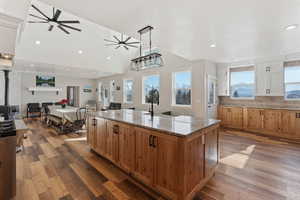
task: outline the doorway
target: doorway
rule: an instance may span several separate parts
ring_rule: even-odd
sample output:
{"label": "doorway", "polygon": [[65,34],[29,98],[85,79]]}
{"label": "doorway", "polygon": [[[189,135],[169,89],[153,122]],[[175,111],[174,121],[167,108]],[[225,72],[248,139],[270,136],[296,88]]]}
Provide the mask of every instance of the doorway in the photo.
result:
{"label": "doorway", "polygon": [[67,93],[68,105],[71,106],[75,107],[79,107],[80,87],[78,86],[67,86]]}
{"label": "doorway", "polygon": [[208,99],[207,100],[207,104],[208,108],[207,109],[208,114],[208,118],[217,118],[217,97],[216,93],[217,81],[216,77],[215,77],[208,75],[207,90],[207,95]]}

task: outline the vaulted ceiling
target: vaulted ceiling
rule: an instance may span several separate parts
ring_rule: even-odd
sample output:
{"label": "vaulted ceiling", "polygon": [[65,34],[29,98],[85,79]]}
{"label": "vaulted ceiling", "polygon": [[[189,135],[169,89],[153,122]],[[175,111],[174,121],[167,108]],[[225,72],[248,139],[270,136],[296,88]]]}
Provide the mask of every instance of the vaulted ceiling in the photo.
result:
{"label": "vaulted ceiling", "polygon": [[[100,73],[119,73],[124,71],[130,64],[129,60],[137,54],[136,50],[127,51],[104,47],[104,38],[110,38],[115,34],[123,33],[138,38],[137,30],[147,25],[155,26],[153,37],[154,45],[160,48],[189,60],[207,59],[218,62],[230,62],[248,59],[281,55],[300,52],[300,27],[286,32],[285,27],[292,24],[300,24],[300,0],[228,0],[224,1],[216,0],[192,0],[188,1],[176,0],[134,0],[128,1],[112,0],[108,1],[100,0],[87,0],[83,1],[65,0],[39,0],[42,2],[32,1],[44,11],[50,14],[52,10],[50,4],[67,11],[62,14],[63,19],[78,19],[82,22],[79,27],[84,30],[80,32],[72,32],[70,36],[63,34],[60,30],[54,29],[53,32],[48,32],[48,25],[40,24],[26,24],[18,44],[16,54],[17,63],[21,66],[32,62],[50,64],[72,68],[82,68],[92,70],[96,70]],[[39,45],[34,44],[38,39],[42,43]],[[82,50],[83,54],[78,54],[78,50]],[[214,49],[210,45],[215,45]]]}
{"label": "vaulted ceiling", "polygon": [[[128,34],[135,34],[137,30],[145,25],[150,24],[157,28],[154,37],[157,45],[167,50],[191,60],[198,59],[208,59],[221,62],[269,56],[275,56],[288,53],[300,52],[300,41],[298,37],[300,33],[300,29],[287,32],[284,28],[288,25],[293,24],[300,24],[300,0],[228,0],[224,1],[216,0],[192,0],[188,1],[176,0],[134,0],[126,1],[112,0],[108,1],[102,0],[87,0],[83,1],[63,0],[41,0],[48,3],[60,6],[79,16],[83,17],[97,23]],[[215,44],[217,48],[210,48],[210,44]]]}
{"label": "vaulted ceiling", "polygon": [[[42,71],[47,71],[55,73],[63,73],[67,74],[74,73],[81,77],[87,77],[87,73],[92,78],[109,75],[113,73],[121,73],[129,67],[130,63],[130,59],[137,55],[138,49],[132,48],[128,50],[121,48],[116,50],[115,47],[106,47],[103,39],[112,39],[114,35],[120,38],[120,33],[92,22],[68,13],[63,10],[59,20],[79,20],[81,24],[69,24],[75,27],[82,29],[82,33],[68,29],[70,35],[66,34],[56,27],[50,33],[48,30],[50,24],[44,23],[45,24],[29,23],[25,22],[17,43],[15,61],[15,66],[18,70],[29,71],[37,70]],[[33,1],[33,4],[43,11],[47,16],[52,16],[52,7],[44,3],[37,1]],[[29,14],[41,16],[36,10],[30,7]],[[27,21],[42,21],[28,15]]]}

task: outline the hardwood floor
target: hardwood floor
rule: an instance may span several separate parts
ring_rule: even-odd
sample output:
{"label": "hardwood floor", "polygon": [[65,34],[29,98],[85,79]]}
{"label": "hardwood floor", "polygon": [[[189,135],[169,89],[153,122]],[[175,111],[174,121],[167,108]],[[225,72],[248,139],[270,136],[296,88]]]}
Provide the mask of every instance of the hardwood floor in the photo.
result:
{"label": "hardwood floor", "polygon": [[[130,182],[128,177],[121,171],[108,162],[89,150],[84,135],[68,134],[70,135],[57,136],[52,129],[46,127],[36,120],[27,120],[27,125],[32,128],[24,142],[25,150],[17,155],[17,193],[16,200],[73,200],[92,200],[149,200],[154,199]],[[300,145],[293,144],[247,133],[234,131],[222,131],[220,136],[221,144],[221,162],[215,177],[197,195],[194,200],[300,200]]]}

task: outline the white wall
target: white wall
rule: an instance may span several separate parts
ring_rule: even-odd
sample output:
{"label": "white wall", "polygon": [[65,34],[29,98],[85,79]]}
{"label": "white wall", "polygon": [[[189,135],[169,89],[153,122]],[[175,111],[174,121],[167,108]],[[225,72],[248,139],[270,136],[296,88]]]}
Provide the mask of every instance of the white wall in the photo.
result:
{"label": "white wall", "polygon": [[[66,98],[66,92],[67,94],[66,86],[80,86],[80,106],[85,105],[88,100],[96,100],[96,81],[92,79],[87,79],[73,78],[61,76],[56,76],[56,88],[62,88],[62,91],[58,95],[54,92],[37,92],[33,95],[28,89],[30,87],[35,87],[35,79],[36,73],[10,72],[10,94],[9,101],[10,105],[21,105],[21,109],[24,115],[27,106],[25,105],[28,103],[32,103],[39,102],[37,103],[48,102],[56,102]],[[4,105],[4,77],[3,72],[0,72],[0,105]],[[84,93],[83,88],[88,85],[92,85],[93,89],[92,93]],[[45,75],[44,73],[39,75]]]}
{"label": "white wall", "polygon": [[[179,114],[183,114],[192,115],[198,117],[205,118],[207,110],[206,102],[206,71],[207,69],[209,74],[215,75],[216,67],[214,63],[206,61],[198,61],[192,62],[182,58],[174,55],[167,52],[162,52],[163,57],[164,61],[164,66],[160,68],[146,70],[137,72],[135,71],[128,71],[127,73],[103,78],[99,79],[98,82],[100,81],[105,88],[109,88],[109,83],[111,80],[115,80],[116,85],[121,87],[121,90],[115,92],[115,102],[119,102],[122,103],[123,107],[134,107],[137,109],[148,110],[148,105],[142,104],[142,80],[144,76],[156,74],[160,74],[160,105],[155,107],[155,112],[172,111]],[[186,71],[189,70],[192,72],[192,106],[188,107],[176,106],[172,106],[172,73],[178,71]],[[134,81],[133,104],[123,104],[123,79],[133,79]],[[100,102],[100,107],[102,104]]]}
{"label": "white wall", "polygon": [[[67,97],[67,86],[79,86],[80,88],[80,102],[79,100],[80,106],[81,106],[86,104],[88,100],[96,100],[96,81],[91,79],[86,79],[74,78],[59,76],[55,76],[56,79],[55,82],[57,88],[62,88],[62,92],[59,92],[58,96],[55,92],[35,92],[34,96],[28,89],[30,87],[35,87],[35,78],[37,74],[33,73],[23,73],[22,76],[22,83],[21,87],[22,95],[22,108],[23,112],[25,111],[27,102],[28,103],[32,103],[39,102],[39,103],[46,102],[56,102],[61,100]],[[92,93],[85,93],[83,92],[83,88],[88,85],[92,85],[93,89]],[[39,74],[42,75],[44,74]]]}

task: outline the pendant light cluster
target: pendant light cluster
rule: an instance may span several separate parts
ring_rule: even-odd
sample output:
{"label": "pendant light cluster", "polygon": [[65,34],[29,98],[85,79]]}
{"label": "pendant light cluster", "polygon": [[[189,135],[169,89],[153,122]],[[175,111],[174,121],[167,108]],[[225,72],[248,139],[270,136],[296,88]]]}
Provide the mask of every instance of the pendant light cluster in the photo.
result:
{"label": "pendant light cluster", "polygon": [[[151,26],[147,26],[142,29],[138,31],[138,32],[140,36],[140,53],[139,57],[135,58],[131,60],[132,64],[132,70],[137,71],[139,71],[146,68],[155,67],[161,67],[163,64],[162,56],[160,53],[152,51],[152,30],[155,29]],[[142,55],[143,45],[142,40],[142,36],[147,33],[149,33],[149,53],[145,54],[147,55]]]}

